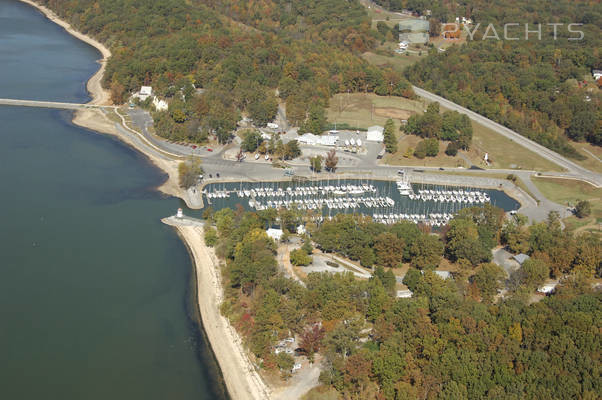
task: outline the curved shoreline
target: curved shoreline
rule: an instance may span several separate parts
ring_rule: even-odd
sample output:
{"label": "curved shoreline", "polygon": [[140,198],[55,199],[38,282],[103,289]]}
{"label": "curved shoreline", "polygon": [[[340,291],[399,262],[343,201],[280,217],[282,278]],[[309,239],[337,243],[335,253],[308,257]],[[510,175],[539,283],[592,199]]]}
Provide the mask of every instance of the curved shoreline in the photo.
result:
{"label": "curved shoreline", "polygon": [[[256,371],[248,369],[251,365],[244,355],[242,344],[234,329],[220,312],[219,307],[222,296],[222,289],[218,271],[213,268],[213,261],[209,258],[200,259],[212,263],[203,269],[197,255],[202,254],[208,257],[203,240],[195,240],[195,234],[184,229],[178,229],[180,236],[189,250],[195,271],[195,277],[197,288],[197,303],[204,330],[217,361],[229,395],[234,400],[252,400],[269,398],[269,391]],[[179,188],[177,167],[179,162],[154,153],[135,137],[109,118],[101,109],[76,110],[72,120],[74,124],[97,132],[114,135],[129,146],[142,153],[158,168],[168,175],[168,179],[156,189],[162,192],[182,199],[188,203],[187,195]],[[110,105],[110,96],[108,91],[101,87],[101,83],[108,59],[112,54],[104,45],[89,36],[77,31],[68,23],[60,18],[50,9],[31,0],[18,0],[39,10],[51,21],[64,28],[66,32],[99,50],[103,57],[99,60],[100,68],[87,82],[86,87],[92,98],[89,105]]]}
{"label": "curved shoreline", "polygon": [[172,218],[164,218],[162,222],[175,228],[189,251],[194,269],[197,294],[197,304],[205,332],[220,367],[226,388],[232,399],[241,400],[258,400],[271,398],[271,391],[256,371],[254,366],[247,356],[241,338],[226,318],[221,313],[220,308],[223,298],[223,290],[219,263],[213,251],[205,245],[203,228],[196,225],[185,225]]}
{"label": "curved shoreline", "polygon": [[62,27],[71,35],[97,49],[101,54],[103,58],[97,61],[100,65],[99,69],[88,81],[86,85],[87,91],[91,94],[92,100],[87,104],[94,105],[111,105],[109,92],[103,88],[101,84],[107,61],[112,55],[109,49],[97,40],[76,30],[67,22],[63,20],[50,9],[31,0],[18,0],[35,8],[41,12],[52,22]]}

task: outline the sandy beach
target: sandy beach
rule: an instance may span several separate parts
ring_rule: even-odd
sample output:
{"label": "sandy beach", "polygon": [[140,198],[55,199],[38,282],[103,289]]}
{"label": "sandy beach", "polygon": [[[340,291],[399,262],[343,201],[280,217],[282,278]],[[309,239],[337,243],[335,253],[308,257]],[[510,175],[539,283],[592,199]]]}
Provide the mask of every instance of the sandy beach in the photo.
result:
{"label": "sandy beach", "polygon": [[[211,250],[204,245],[203,233],[200,227],[178,227],[179,233],[189,247],[195,266],[197,277],[199,309],[205,330],[217,359],[229,394],[233,400],[256,400],[269,398],[269,391],[247,357],[240,338],[228,321],[220,313],[219,307],[222,297],[222,290],[217,261]],[[148,145],[138,133],[111,119],[103,109],[97,108],[76,111],[73,120],[74,124],[94,131],[113,135],[145,155],[154,164],[168,175],[167,180],[158,188],[161,192],[183,199],[187,204],[191,203],[187,193],[178,186],[178,165],[180,161],[162,154]],[[52,21],[63,27],[70,34],[98,49],[104,57],[99,62],[101,68],[88,80],[87,87],[92,99],[88,104],[110,106],[110,93],[101,86],[106,63],[112,54],[105,46],[94,39],[77,31],[47,8],[29,0],[19,0],[38,9]]]}
{"label": "sandy beach", "polygon": [[[233,399],[242,400],[270,399],[270,391],[254,368],[247,356],[240,337],[224,316],[220,312],[220,306],[223,296],[219,263],[212,249],[205,246],[203,228],[199,226],[178,224],[176,228],[186,244],[193,258],[196,272],[197,294],[198,304],[204,328],[221,369],[228,392]],[[165,222],[170,224],[166,218]]]}
{"label": "sandy beach", "polygon": [[[157,189],[165,194],[183,199],[189,207],[196,208],[186,192],[178,186],[178,168],[179,160],[162,155],[155,151],[138,138],[139,134],[126,128],[111,120],[103,110],[99,109],[76,110],[72,122],[77,125],[97,132],[114,135],[125,143],[141,152],[156,166],[167,174],[167,180]],[[101,43],[89,36],[76,31],[70,24],[60,18],[51,10],[31,0],[19,0],[22,2],[31,5],[43,13],[48,19],[62,27],[70,34],[98,49],[103,58],[99,60],[100,68],[87,82],[87,89],[93,99],[87,104],[105,106],[111,106],[110,93],[101,84],[107,62],[111,55],[110,50]]]}

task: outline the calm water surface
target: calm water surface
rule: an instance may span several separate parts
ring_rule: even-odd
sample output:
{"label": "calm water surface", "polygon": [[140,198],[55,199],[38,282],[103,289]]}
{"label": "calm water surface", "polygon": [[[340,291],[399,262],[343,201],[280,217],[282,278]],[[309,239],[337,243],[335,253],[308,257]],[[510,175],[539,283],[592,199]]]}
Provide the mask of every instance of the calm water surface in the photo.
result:
{"label": "calm water surface", "polygon": [[[0,207],[2,213],[0,231],[0,399],[223,399],[223,385],[211,353],[197,326],[191,286],[191,262],[184,246],[172,229],[161,224],[159,219],[172,213],[180,204],[179,200],[163,197],[152,189],[165,178],[142,157],[116,140],[72,125],[70,112],[0,106]],[[0,0],[0,97],[65,101],[86,101],[85,80],[99,68],[95,62],[100,56],[96,50],[75,39],[30,7],[13,0]]]}

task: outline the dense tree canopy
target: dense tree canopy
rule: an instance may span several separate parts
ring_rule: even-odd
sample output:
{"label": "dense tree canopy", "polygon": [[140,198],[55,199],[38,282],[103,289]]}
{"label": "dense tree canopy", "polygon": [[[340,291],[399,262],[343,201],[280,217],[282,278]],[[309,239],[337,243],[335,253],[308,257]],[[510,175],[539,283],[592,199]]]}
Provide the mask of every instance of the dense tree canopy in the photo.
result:
{"label": "dense tree canopy", "polygon": [[[433,51],[424,59],[407,70],[407,77],[413,82],[501,123],[550,148],[570,156],[580,156],[567,142],[566,137],[579,141],[585,140],[598,145],[602,144],[602,130],[599,91],[589,92],[579,83],[592,74],[591,70],[602,66],[600,59],[602,8],[599,2],[576,2],[565,0],[553,2],[543,1],[495,0],[486,4],[479,0],[468,0],[458,4],[427,0],[390,1],[378,0],[382,4],[397,10],[404,7],[420,12],[430,9],[440,21],[452,21],[459,16],[471,17],[480,28],[471,27],[475,38],[462,45],[452,46],[444,52]],[[490,23],[502,37],[504,23],[517,23],[508,34],[512,37],[523,37],[519,40],[482,40]],[[531,30],[535,30],[538,23],[542,24],[542,39],[536,40],[537,34],[531,34],[530,40],[524,40],[525,24],[529,24]],[[584,32],[583,40],[567,40],[580,35],[568,31],[568,23],[584,24],[572,29]],[[564,24],[557,26],[556,41],[551,23]]]}
{"label": "dense tree canopy", "polygon": [[[325,125],[324,110],[331,96],[340,92],[377,92],[394,88],[394,95],[414,96],[409,84],[399,73],[371,66],[358,55],[376,44],[366,11],[357,0],[342,2],[335,0],[307,0],[287,2],[265,0],[261,2],[197,0],[155,0],[151,2],[140,0],[42,0],[48,6],[83,32],[89,34],[107,44],[113,54],[108,63],[103,83],[113,94],[114,101],[121,103],[142,85],[151,85],[156,93],[170,99],[171,118],[163,118],[157,129],[159,134],[170,139],[200,141],[213,132],[222,142],[229,139],[229,134],[235,127],[241,113],[245,113],[261,127],[274,118],[279,100],[286,103],[287,115],[293,124],[304,125],[308,131],[318,134]],[[195,96],[191,84],[204,90],[203,95]],[[178,93],[184,94],[185,104],[180,103]]]}
{"label": "dense tree canopy", "polygon": [[[520,219],[504,222],[504,214],[494,207],[474,207],[463,211],[451,222],[454,226],[442,237],[426,233],[410,222],[387,225],[373,223],[369,217],[339,215],[311,230],[312,238],[320,248],[356,259],[364,258],[366,249],[372,252],[375,274],[368,280],[358,280],[350,273],[310,273],[304,281],[305,287],[277,272],[274,244],[259,227],[274,219],[274,215],[223,209],[211,217],[217,228],[217,251],[225,258],[226,300],[222,309],[240,331],[252,352],[261,358],[263,369],[290,369],[290,360],[275,355],[274,346],[281,338],[298,335],[301,350],[311,358],[319,351],[323,357],[321,382],[336,389],[345,398],[368,399],[430,398],[435,399],[477,398],[530,399],[543,398],[595,398],[601,390],[597,356],[600,350],[602,294],[593,291],[583,272],[600,264],[601,247],[597,237],[580,237],[568,242],[566,251],[574,255],[575,269],[563,271],[568,274],[554,294],[533,305],[524,297],[549,276],[548,262],[556,257],[554,247],[567,240],[553,215],[545,224],[526,228]],[[508,277],[496,264],[480,263],[468,277],[461,272],[444,281],[430,269],[441,261],[444,243],[450,248],[451,241],[467,240],[488,249],[517,229],[526,229],[536,250],[512,281],[511,291],[502,299],[498,295]],[[391,269],[382,267],[408,261],[425,270],[410,268],[403,281],[414,294],[411,299],[395,298],[396,279]],[[466,247],[459,244],[453,250],[472,259]],[[305,246],[295,251],[295,257],[307,255],[311,246]]]}

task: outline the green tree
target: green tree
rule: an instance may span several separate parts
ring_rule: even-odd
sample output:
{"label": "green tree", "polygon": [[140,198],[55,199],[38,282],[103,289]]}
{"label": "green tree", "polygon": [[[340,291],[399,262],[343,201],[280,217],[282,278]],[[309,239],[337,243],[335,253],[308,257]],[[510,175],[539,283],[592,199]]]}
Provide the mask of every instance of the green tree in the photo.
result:
{"label": "green tree", "polygon": [[447,147],[445,151],[445,153],[449,156],[456,156],[458,152],[458,147],[456,143],[454,142],[450,142]]}
{"label": "green tree", "polygon": [[290,252],[290,260],[293,265],[298,266],[305,266],[309,265],[312,261],[312,257],[306,252],[302,249],[295,249]]}
{"label": "green tree", "polygon": [[385,124],[383,133],[384,139],[385,148],[388,153],[393,153],[397,152],[397,139],[394,132],[394,124],[392,119],[388,119]]}
{"label": "green tree", "polygon": [[585,200],[580,200],[577,204],[575,208],[575,215],[579,218],[585,218],[591,215],[591,205],[589,201]]}
{"label": "green tree", "polygon": [[195,157],[191,157],[186,161],[181,162],[178,166],[179,180],[179,186],[182,188],[187,189],[195,185],[201,174],[203,174],[203,169],[201,166],[201,160]]}
{"label": "green tree", "polygon": [[206,245],[210,247],[214,247],[217,242],[218,238],[216,229],[210,226],[205,225],[204,230],[204,240]]}
{"label": "green tree", "polygon": [[240,147],[247,152],[254,152],[263,141],[263,139],[260,132],[256,130],[247,130],[243,132],[244,137]]}
{"label": "green tree", "polygon": [[410,247],[409,253],[410,259],[410,263],[413,267],[421,269],[432,269],[437,267],[443,254],[444,245],[437,236],[425,234],[420,234],[415,240]]}
{"label": "green tree", "polygon": [[305,133],[309,132],[320,136],[325,129],[326,125],[326,115],[324,107],[318,104],[314,104],[310,106],[308,116],[304,123],[300,127],[299,133]]}
{"label": "green tree", "polygon": [[255,126],[264,126],[275,118],[278,108],[278,104],[277,100],[273,95],[266,93],[265,95],[255,99],[249,103],[248,107],[249,115],[253,120]]}
{"label": "green tree", "polygon": [[548,279],[550,272],[549,267],[541,260],[533,258],[530,258],[523,263],[521,267],[524,276],[523,281],[524,285],[531,289],[535,289],[543,284],[546,279]]}
{"label": "green tree", "polygon": [[378,278],[389,295],[393,295],[395,291],[396,283],[396,278],[392,270],[390,269],[385,270],[382,266],[376,266],[373,277]]}
{"label": "green tree", "polygon": [[376,258],[376,263],[381,266],[392,268],[397,267],[401,262],[403,257],[404,247],[405,245],[402,240],[392,233],[382,233],[374,239],[374,250]]}
{"label": "green tree", "polygon": [[322,168],[322,156],[318,155],[317,156],[311,157],[310,160],[310,167],[313,171],[317,173],[321,172]]}
{"label": "green tree", "polygon": [[293,159],[299,157],[301,154],[301,150],[296,140],[292,140],[290,141],[284,145],[283,156],[284,159],[287,160]]}
{"label": "green tree", "polygon": [[485,263],[487,264],[482,264],[477,273],[473,277],[473,281],[477,286],[483,299],[487,302],[492,302],[493,298],[499,290],[503,288],[503,280],[505,277],[505,271],[499,266],[492,263]]}
{"label": "green tree", "polygon": [[452,261],[456,261],[460,259],[464,259],[470,261],[474,266],[484,261],[488,261],[491,257],[490,252],[485,246],[479,235],[479,231],[476,224],[471,220],[463,218],[455,218],[450,222],[448,231],[446,235],[447,242],[446,245],[446,254]]}

